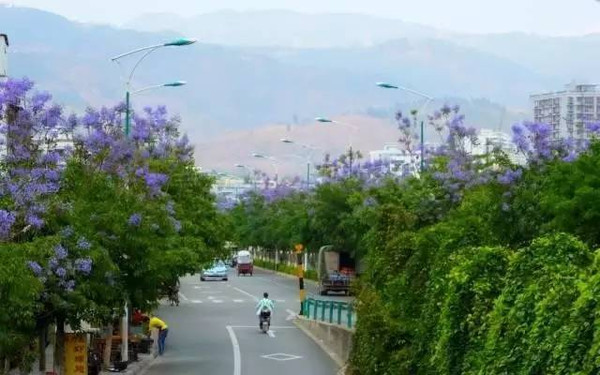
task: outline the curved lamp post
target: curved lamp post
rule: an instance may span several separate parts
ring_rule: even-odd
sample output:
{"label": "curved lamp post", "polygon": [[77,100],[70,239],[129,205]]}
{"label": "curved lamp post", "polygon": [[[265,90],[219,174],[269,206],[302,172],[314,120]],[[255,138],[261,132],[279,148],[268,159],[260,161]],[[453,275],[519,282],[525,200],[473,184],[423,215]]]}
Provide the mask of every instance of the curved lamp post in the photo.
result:
{"label": "curved lamp post", "polygon": [[[358,126],[349,123],[341,122],[325,117],[316,117],[314,120],[320,123],[329,124],[335,124],[347,126],[351,128],[356,131],[358,130]],[[352,148],[352,138],[350,133],[348,136],[348,146]]]}
{"label": "curved lamp post", "polygon": [[248,165],[240,164],[236,164],[234,165],[236,168],[245,169],[249,172],[249,176],[252,178],[254,191],[258,190],[257,189],[256,179],[255,170],[249,166]]}
{"label": "curved lamp post", "polygon": [[125,133],[128,137],[130,133],[130,96],[134,94],[152,89],[164,87],[179,87],[186,83],[182,81],[175,81],[175,82],[158,85],[150,86],[137,91],[131,92],[131,83],[135,73],[140,64],[152,53],[158,49],[166,47],[177,47],[190,45],[196,42],[196,39],[180,38],[173,41],[135,49],[111,58],[111,61],[116,62],[120,66],[119,61],[123,58],[140,53],[145,52],[137,61],[128,75],[125,82],[126,88],[126,97],[125,99],[126,105]]}
{"label": "curved lamp post", "polygon": [[[404,91],[421,97],[427,100],[426,101],[418,113],[423,113],[425,109],[430,102],[435,99],[431,96],[426,94],[419,91],[385,82],[377,82],[376,85],[381,88],[388,89],[395,89]],[[425,121],[421,120],[420,125],[421,154],[420,165],[420,170],[422,174],[424,167],[424,122]]]}
{"label": "curved lamp post", "polygon": [[[140,48],[129,51],[111,58],[112,61],[118,64],[121,68],[120,59],[143,52],[145,52],[137,61],[130,72],[125,82],[126,90],[126,105],[125,134],[128,138],[130,134],[130,107],[131,85],[135,72],[143,60],[156,50],[165,47],[175,47],[190,45],[197,41],[193,39],[184,38],[181,38],[168,42]],[[127,302],[125,302],[124,309],[124,315],[122,321],[122,336],[121,357],[123,361],[128,361],[128,332],[129,328],[128,313],[129,311]],[[174,82],[151,86],[135,91],[134,94],[161,87],[176,87],[184,85],[185,81],[176,81]]]}
{"label": "curved lamp post", "polygon": [[278,160],[276,158],[260,153],[255,153],[257,152],[253,153],[252,152],[252,157],[260,159],[264,159],[272,161],[271,162],[271,164],[274,169],[275,173],[275,180],[277,184],[278,178],[278,169],[277,164]]}
{"label": "curved lamp post", "polygon": [[[316,148],[316,147],[296,142],[288,138],[283,138],[279,141],[286,144],[296,145],[305,149],[310,150],[315,150],[319,148]],[[310,182],[311,160],[311,156],[310,152],[309,152],[306,158],[307,169],[306,180],[306,190],[308,191],[310,187]],[[296,156],[298,155],[294,155],[292,156]]]}

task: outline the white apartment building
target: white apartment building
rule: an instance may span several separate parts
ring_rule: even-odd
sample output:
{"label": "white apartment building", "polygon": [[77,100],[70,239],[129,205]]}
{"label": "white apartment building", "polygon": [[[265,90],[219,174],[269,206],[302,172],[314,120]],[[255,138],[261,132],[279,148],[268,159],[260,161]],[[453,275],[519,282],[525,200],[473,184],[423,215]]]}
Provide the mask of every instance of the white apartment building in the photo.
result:
{"label": "white apartment building", "polygon": [[371,163],[382,162],[390,168],[389,172],[400,175],[413,174],[417,174],[419,170],[420,155],[413,152],[412,154],[401,148],[399,144],[395,143],[388,143],[384,145],[383,149],[370,151],[369,155]]}
{"label": "white apartment building", "polygon": [[579,84],[573,83],[566,86],[564,90],[560,91],[531,95],[530,98],[533,111],[533,117],[534,121],[548,124],[552,127],[554,139],[564,139],[568,138],[581,139],[586,139],[588,136],[586,126],[589,122],[598,121],[600,118],[600,89],[598,85],[592,84]]}
{"label": "white apartment building", "polygon": [[7,50],[9,45],[8,36],[5,34],[0,33],[0,78],[7,77],[8,73]]}
{"label": "white apartment building", "polygon": [[468,143],[467,150],[471,155],[484,155],[490,153],[495,150],[502,150],[511,160],[511,161],[517,164],[521,164],[525,162],[525,156],[520,154],[516,146],[512,141],[512,136],[504,132],[488,129],[482,129],[478,131],[477,138],[477,144]]}

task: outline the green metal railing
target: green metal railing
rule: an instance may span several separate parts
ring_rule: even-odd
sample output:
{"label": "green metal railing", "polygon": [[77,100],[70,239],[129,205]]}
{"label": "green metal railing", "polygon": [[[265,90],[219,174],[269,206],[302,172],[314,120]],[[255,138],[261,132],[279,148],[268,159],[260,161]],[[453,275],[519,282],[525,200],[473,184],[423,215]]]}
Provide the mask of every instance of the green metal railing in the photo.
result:
{"label": "green metal railing", "polygon": [[309,298],[304,301],[303,307],[303,316],[309,319],[321,321],[339,325],[345,325],[349,328],[353,328],[356,323],[356,316],[352,304],[343,302],[328,300],[318,300],[313,298]]}

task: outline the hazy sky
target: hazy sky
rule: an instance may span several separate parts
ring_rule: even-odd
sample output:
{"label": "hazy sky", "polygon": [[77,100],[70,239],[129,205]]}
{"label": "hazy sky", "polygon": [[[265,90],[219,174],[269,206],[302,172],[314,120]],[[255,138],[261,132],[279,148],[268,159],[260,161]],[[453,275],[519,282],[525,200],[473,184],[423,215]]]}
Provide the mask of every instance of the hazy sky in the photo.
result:
{"label": "hazy sky", "polygon": [[491,32],[522,31],[553,35],[567,35],[600,32],[600,3],[595,0],[167,0],[14,0],[10,1],[0,0],[0,2],[33,7],[48,10],[76,20],[118,24],[125,23],[143,12],[170,12],[182,15],[190,15],[226,9],[244,10],[253,9],[287,9],[315,13],[338,12],[362,13],[401,19],[458,31],[479,32]]}

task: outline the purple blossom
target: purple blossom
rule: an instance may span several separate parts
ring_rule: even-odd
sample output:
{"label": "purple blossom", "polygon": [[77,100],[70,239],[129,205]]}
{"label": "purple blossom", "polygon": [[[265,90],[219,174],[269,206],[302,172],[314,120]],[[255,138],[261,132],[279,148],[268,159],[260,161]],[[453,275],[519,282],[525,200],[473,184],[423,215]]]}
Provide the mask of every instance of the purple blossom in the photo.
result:
{"label": "purple blossom", "polygon": [[88,250],[91,248],[91,244],[83,237],[80,237],[77,243],[77,247],[83,250]]}
{"label": "purple blossom", "polygon": [[44,224],[44,220],[33,214],[28,214],[26,218],[26,223],[37,229],[40,229]]}
{"label": "purple blossom", "polygon": [[147,173],[144,177],[147,185],[151,192],[155,194],[159,192],[161,188],[168,180],[168,176],[164,174],[158,173]]}
{"label": "purple blossom", "polygon": [[55,246],[54,251],[55,255],[58,260],[62,260],[68,257],[68,251],[60,244],[59,244]]}
{"label": "purple blossom", "polygon": [[174,218],[173,217],[169,217],[170,220],[174,230],[179,233],[180,232],[182,227],[180,222]]}
{"label": "purple blossom", "polygon": [[29,261],[27,264],[30,269],[31,269],[35,276],[39,276],[42,274],[43,270],[43,268],[37,262],[33,261]]}
{"label": "purple blossom", "polygon": [[55,273],[58,277],[63,278],[66,276],[67,272],[65,268],[63,267],[58,267],[55,271]]}
{"label": "purple blossom", "polygon": [[600,122],[593,122],[595,123],[590,123],[586,125],[587,130],[591,133],[596,134],[600,133]]}
{"label": "purple blossom", "polygon": [[31,101],[31,107],[32,111],[37,112],[41,111],[44,107],[50,100],[51,99],[51,95],[47,92],[41,92],[33,95]]}
{"label": "purple blossom", "polygon": [[76,284],[75,280],[71,280],[65,281],[66,280],[62,280],[59,282],[59,286],[63,288],[66,292],[72,292],[75,288]]}
{"label": "purple blossom", "polygon": [[90,274],[92,270],[92,266],[93,262],[91,258],[84,258],[80,259],[76,259],[74,264],[75,268],[76,271],[82,273],[86,275]]}
{"label": "purple blossom", "polygon": [[0,238],[5,238],[9,236],[11,229],[15,222],[16,221],[16,217],[14,213],[9,211],[3,210],[0,209]]}
{"label": "purple blossom", "polygon": [[142,215],[138,213],[135,213],[131,215],[128,221],[129,226],[138,227],[141,225],[142,219]]}
{"label": "purple blossom", "polygon": [[55,270],[59,265],[59,261],[56,257],[52,257],[49,261],[48,263],[50,270]]}
{"label": "purple blossom", "polygon": [[172,201],[168,201],[166,204],[166,211],[169,215],[174,216],[175,214],[174,202]]}
{"label": "purple blossom", "polygon": [[578,155],[577,154],[574,150],[571,150],[567,155],[562,158],[563,161],[568,163],[572,162],[576,160]]}
{"label": "purple blossom", "polygon": [[518,170],[508,170],[503,174],[499,176],[498,177],[498,182],[501,184],[505,185],[509,185],[520,179],[522,175],[522,170],[520,169],[516,169]]}
{"label": "purple blossom", "polygon": [[60,233],[62,237],[67,238],[68,238],[74,234],[74,231],[72,227],[70,226],[66,226],[68,227],[63,228]]}

